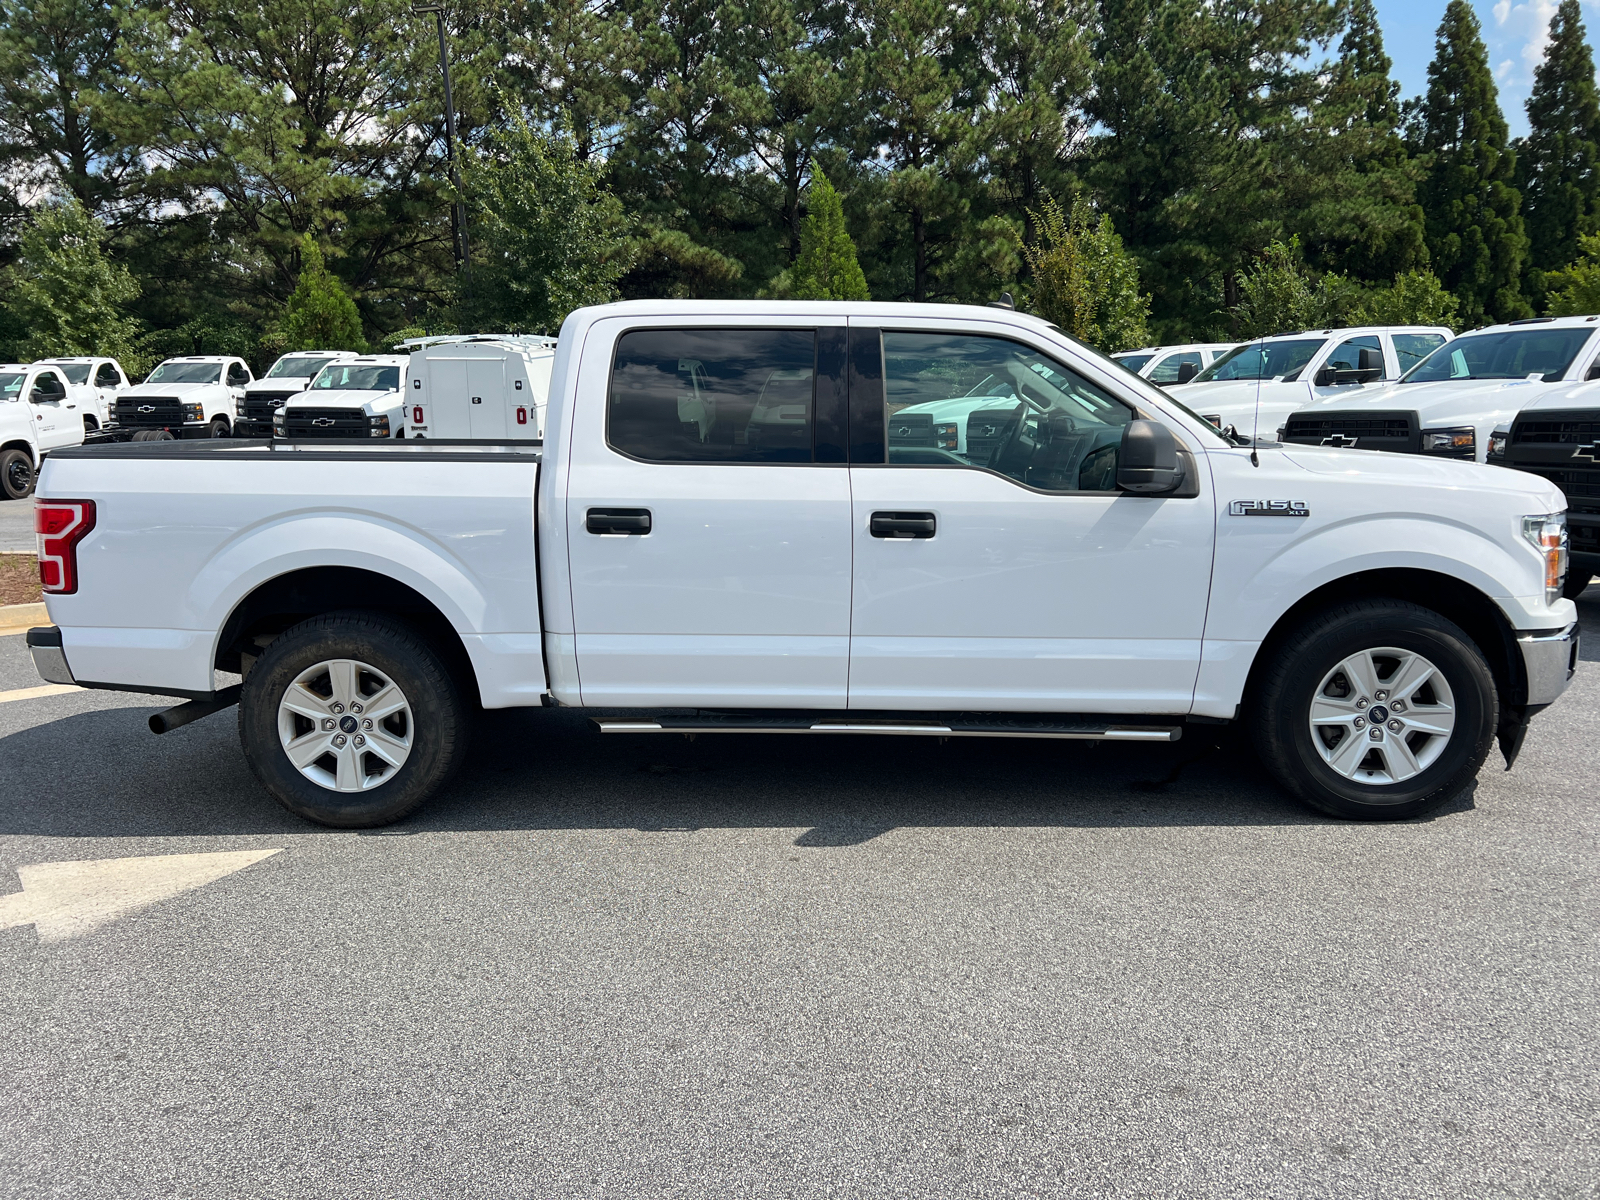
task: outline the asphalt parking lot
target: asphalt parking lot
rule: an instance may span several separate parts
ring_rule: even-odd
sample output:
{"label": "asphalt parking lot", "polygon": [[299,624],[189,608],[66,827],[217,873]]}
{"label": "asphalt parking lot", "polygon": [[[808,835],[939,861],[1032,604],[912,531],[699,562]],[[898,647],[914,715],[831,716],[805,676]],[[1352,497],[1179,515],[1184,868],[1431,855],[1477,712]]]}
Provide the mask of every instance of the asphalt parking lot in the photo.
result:
{"label": "asphalt parking lot", "polygon": [[0,499],[0,552],[19,552],[36,553],[37,541],[34,528],[33,501],[29,498],[19,501]]}
{"label": "asphalt parking lot", "polygon": [[[489,716],[470,769],[434,805],[399,827],[374,833],[328,832],[286,816],[257,788],[241,757],[231,712],[154,738],[148,697],[87,692],[0,703],[0,894],[39,863],[276,850],[269,856],[77,933],[19,924],[0,930],[0,1195],[95,1197],[1571,1197],[1600,1195],[1596,807],[1600,749],[1600,587],[1584,602],[1586,661],[1565,699],[1536,723],[1514,773],[1492,760],[1474,794],[1428,819],[1386,826],[1342,824],[1311,814],[1274,789],[1250,759],[1191,738],[1171,747],[878,739],[601,737],[572,715],[538,710]],[[38,684],[20,637],[0,638],[0,692]]]}

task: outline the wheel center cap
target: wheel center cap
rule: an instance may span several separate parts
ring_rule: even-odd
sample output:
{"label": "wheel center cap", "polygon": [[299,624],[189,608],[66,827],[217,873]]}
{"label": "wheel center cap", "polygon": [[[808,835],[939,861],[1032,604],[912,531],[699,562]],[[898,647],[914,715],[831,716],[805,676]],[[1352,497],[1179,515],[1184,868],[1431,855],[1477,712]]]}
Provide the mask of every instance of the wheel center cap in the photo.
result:
{"label": "wheel center cap", "polygon": [[340,729],[347,734],[356,732],[359,726],[358,721],[354,717],[346,715],[342,717],[339,723]]}
{"label": "wheel center cap", "polygon": [[1380,725],[1386,721],[1389,716],[1389,710],[1380,704],[1371,708],[1368,714],[1368,718],[1371,723],[1375,725]]}

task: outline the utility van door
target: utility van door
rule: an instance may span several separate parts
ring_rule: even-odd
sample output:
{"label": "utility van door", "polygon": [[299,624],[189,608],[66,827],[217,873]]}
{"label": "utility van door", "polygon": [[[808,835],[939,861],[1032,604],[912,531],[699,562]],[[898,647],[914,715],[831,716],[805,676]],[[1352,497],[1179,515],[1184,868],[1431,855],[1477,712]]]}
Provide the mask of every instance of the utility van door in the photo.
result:
{"label": "utility van door", "polygon": [[[1116,490],[1117,461],[1124,429],[1135,416],[1135,399],[1121,397],[1054,356],[1006,336],[942,329],[933,321],[906,321],[893,328],[864,327],[853,317],[850,330],[850,392],[854,565],[850,709],[1178,714],[1190,711],[1199,667],[1215,532],[1213,493],[1203,452],[1193,455],[1198,494],[1187,498],[1140,496]],[[895,418],[898,410],[959,397],[983,400],[967,411],[964,450],[948,450],[954,430],[934,428],[934,445],[915,444],[913,420]]]}
{"label": "utility van door", "polygon": [[596,323],[583,345],[571,437],[566,519],[575,647],[582,703],[597,706],[705,706],[842,709],[846,702],[851,576],[849,473],[842,443],[844,322],[819,328],[816,319],[739,319],[732,328],[705,323],[643,328],[621,317]]}
{"label": "utility van door", "polygon": [[469,438],[480,440],[505,440],[508,435],[507,415],[508,393],[503,358],[467,359],[466,366],[468,400]]}

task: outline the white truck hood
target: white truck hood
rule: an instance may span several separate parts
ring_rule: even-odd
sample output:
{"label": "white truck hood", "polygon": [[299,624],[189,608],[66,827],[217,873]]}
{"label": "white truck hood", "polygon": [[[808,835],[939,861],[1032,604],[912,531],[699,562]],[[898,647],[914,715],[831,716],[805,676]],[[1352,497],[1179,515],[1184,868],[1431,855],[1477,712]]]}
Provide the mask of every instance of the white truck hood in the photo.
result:
{"label": "white truck hood", "polygon": [[145,383],[132,386],[120,392],[119,397],[136,398],[147,396],[184,398],[204,390],[224,386],[217,383],[167,383],[158,381],[154,383]]}
{"label": "white truck hood", "polygon": [[1530,409],[1560,410],[1574,408],[1600,408],[1600,381],[1589,381],[1545,385],[1533,403],[1523,405],[1519,411]]}
{"label": "white truck hood", "polygon": [[[1258,382],[1253,379],[1172,386],[1164,390],[1201,416],[1218,416],[1222,426],[1233,425],[1247,435],[1257,409],[1258,397]],[[1259,381],[1259,430],[1263,436],[1270,437],[1288,414],[1306,405],[1313,393],[1303,378],[1291,382],[1271,379]]]}
{"label": "white truck hood", "polygon": [[280,376],[280,377],[256,379],[244,386],[245,394],[250,395],[264,392],[276,394],[287,392],[303,392],[308,388],[313,377],[300,377]]}
{"label": "white truck hood", "polygon": [[1558,487],[1543,478],[1524,472],[1463,461],[1419,455],[1305,445],[1293,445],[1272,452],[1281,454],[1286,460],[1314,474],[1342,476],[1352,483],[1398,483],[1458,489],[1464,492],[1492,492],[1523,497],[1527,515],[1566,509],[1566,499]]}
{"label": "white truck hood", "polygon": [[1473,428],[1475,436],[1475,459],[1484,462],[1491,433],[1509,427],[1517,413],[1549,395],[1553,388],[1564,394],[1574,389],[1574,385],[1524,379],[1494,380],[1444,380],[1427,383],[1393,384],[1347,396],[1321,397],[1296,411],[1307,414],[1359,413],[1363,410],[1415,411],[1422,431]]}
{"label": "white truck hood", "polygon": [[392,411],[400,406],[400,392],[396,390],[381,391],[348,389],[344,390],[328,390],[313,393],[303,392],[286,400],[284,407],[292,407],[296,409],[339,409],[362,408],[372,415]]}

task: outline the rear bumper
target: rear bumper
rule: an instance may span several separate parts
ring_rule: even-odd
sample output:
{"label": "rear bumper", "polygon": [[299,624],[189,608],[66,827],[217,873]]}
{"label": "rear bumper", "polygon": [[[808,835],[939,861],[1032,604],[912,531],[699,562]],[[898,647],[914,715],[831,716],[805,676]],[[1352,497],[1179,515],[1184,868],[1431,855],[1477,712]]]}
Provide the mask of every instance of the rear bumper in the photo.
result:
{"label": "rear bumper", "polygon": [[1531,707],[1549,705],[1563,693],[1574,675],[1579,653],[1579,629],[1575,623],[1561,631],[1528,633],[1518,636],[1518,644],[1522,653],[1528,686],[1527,705]]}
{"label": "rear bumper", "polygon": [[55,626],[29,628],[26,638],[37,672],[46,682],[54,684],[77,684],[65,657],[60,628]]}

